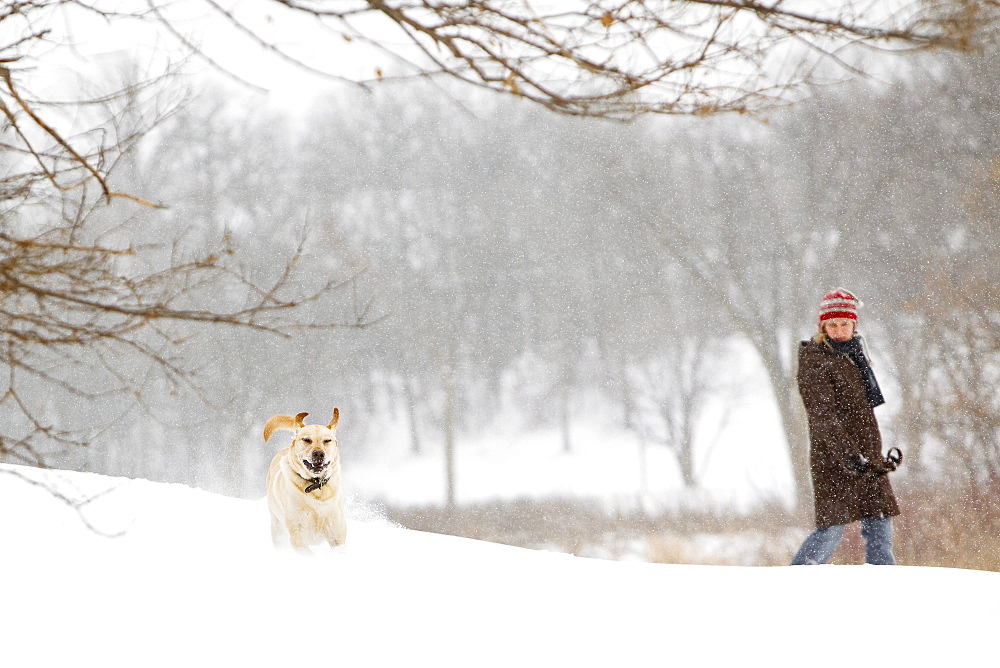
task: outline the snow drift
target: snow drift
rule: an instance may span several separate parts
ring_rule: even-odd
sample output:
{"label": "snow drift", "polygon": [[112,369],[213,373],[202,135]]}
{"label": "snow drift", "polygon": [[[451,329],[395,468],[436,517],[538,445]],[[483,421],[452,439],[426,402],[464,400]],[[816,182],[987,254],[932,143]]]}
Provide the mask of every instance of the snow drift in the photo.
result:
{"label": "snow drift", "polygon": [[[1000,573],[928,568],[853,566],[774,568],[691,566],[601,561],[412,531],[393,525],[362,505],[348,503],[349,531],[347,546],[310,557],[276,553],[270,546],[265,501],[236,500],[179,485],[5,466],[0,471],[0,546],[4,576],[0,592],[0,664],[13,668],[32,665],[117,666],[274,666],[291,664],[363,667],[426,663],[438,666],[840,666],[846,661],[889,666],[985,665],[995,660],[1000,622]],[[72,502],[84,502],[78,510],[29,481],[44,481]]]}

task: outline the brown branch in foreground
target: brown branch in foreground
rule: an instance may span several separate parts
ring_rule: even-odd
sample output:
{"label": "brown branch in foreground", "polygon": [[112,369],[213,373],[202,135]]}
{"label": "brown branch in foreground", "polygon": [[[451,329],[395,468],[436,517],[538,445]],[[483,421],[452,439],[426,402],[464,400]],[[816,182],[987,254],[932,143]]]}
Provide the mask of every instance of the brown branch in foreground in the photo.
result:
{"label": "brown branch in foreground", "polygon": [[[841,54],[845,45],[861,45],[892,50],[967,49],[989,40],[996,32],[1000,4],[995,0],[905,2],[890,13],[876,4],[846,0],[827,9],[752,0],[650,0],[594,2],[569,0],[545,12],[531,4],[483,0],[427,4],[422,0],[375,0],[343,6],[300,0],[274,0],[279,5],[322,21],[334,38],[367,45],[394,65],[378,65],[378,75],[361,83],[404,77],[446,76],[497,92],[527,99],[563,114],[628,119],[645,113],[694,114],[755,110],[786,99],[810,82],[812,64],[824,60],[841,65],[852,75],[855,67]],[[356,27],[361,21],[380,17],[406,41],[381,39]],[[789,74],[775,77],[772,72],[788,58],[803,62]],[[808,46],[796,56],[786,48],[797,43]],[[257,34],[244,23],[238,26],[242,33]]]}
{"label": "brown branch in foreground", "polygon": [[[225,263],[229,249],[176,263],[159,271],[133,276],[123,271],[117,260],[143,256],[157,247],[112,248],[64,241],[65,227],[34,238],[21,238],[0,230],[0,332],[7,344],[0,350],[0,367],[7,368],[6,388],[0,387],[0,407],[7,417],[0,431],[0,459],[44,467],[43,443],[55,444],[64,449],[86,446],[92,438],[90,432],[56,427],[46,417],[45,408],[25,394],[25,388],[40,385],[59,393],[91,401],[110,394],[136,395],[146,372],[130,374],[119,367],[123,354],[145,361],[166,379],[210,403],[196,382],[192,370],[181,360],[172,359],[170,353],[186,336],[175,333],[178,325],[229,327],[286,337],[303,328],[322,329],[370,326],[369,303],[350,323],[333,320],[303,322],[299,314],[305,305],[325,303],[356,280],[356,275],[327,280],[309,290],[299,285],[307,261],[304,240],[284,265],[284,269],[270,284],[255,283],[243,270]],[[97,368],[108,380],[91,390],[72,380],[76,369]]]}
{"label": "brown branch in foreground", "polygon": [[97,535],[107,538],[118,538],[124,536],[127,532],[127,528],[114,532],[107,532],[97,527],[85,514],[86,507],[96,501],[112,493],[121,486],[115,485],[95,494],[87,495],[67,492],[64,488],[52,482],[37,479],[16,470],[0,466],[0,475],[8,475],[28,485],[40,488],[75,512],[80,520],[87,529]]}

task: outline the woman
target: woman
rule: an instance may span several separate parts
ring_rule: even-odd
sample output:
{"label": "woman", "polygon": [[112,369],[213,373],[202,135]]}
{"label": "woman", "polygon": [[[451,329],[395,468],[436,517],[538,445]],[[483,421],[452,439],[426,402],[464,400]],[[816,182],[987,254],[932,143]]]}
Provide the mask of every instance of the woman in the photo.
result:
{"label": "woman", "polygon": [[899,461],[883,459],[881,437],[873,409],[885,401],[863,350],[862,341],[856,331],[859,302],[848,290],[838,289],[825,294],[820,306],[818,333],[811,340],[802,342],[799,352],[798,387],[807,413],[810,439],[810,465],[814,496],[816,529],[807,537],[792,561],[792,565],[826,563],[841,542],[846,524],[859,520],[866,545],[866,562],[873,564],[895,564],[892,548],[892,518],[900,513],[887,475]]}

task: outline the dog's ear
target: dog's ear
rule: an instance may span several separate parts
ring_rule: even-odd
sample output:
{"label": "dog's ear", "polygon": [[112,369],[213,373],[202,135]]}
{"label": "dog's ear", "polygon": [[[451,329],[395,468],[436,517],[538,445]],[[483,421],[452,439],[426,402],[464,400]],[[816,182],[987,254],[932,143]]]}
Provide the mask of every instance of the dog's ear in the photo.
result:
{"label": "dog's ear", "polygon": [[264,440],[266,443],[275,431],[283,429],[296,430],[304,426],[303,419],[309,413],[300,413],[293,417],[288,415],[276,415],[269,419],[265,425],[263,433]]}
{"label": "dog's ear", "polygon": [[332,419],[328,426],[329,430],[335,430],[339,421],[339,409],[335,407],[333,413]]}

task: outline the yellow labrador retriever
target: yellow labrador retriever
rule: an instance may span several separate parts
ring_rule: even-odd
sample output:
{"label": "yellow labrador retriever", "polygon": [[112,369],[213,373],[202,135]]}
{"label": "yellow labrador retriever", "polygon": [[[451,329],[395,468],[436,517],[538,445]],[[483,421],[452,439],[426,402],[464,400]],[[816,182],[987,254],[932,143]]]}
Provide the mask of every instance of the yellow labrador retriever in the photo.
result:
{"label": "yellow labrador retriever", "polygon": [[277,415],[269,419],[265,425],[263,434],[265,443],[275,431],[286,429],[294,431],[293,442],[274,456],[271,462],[267,478],[267,499],[271,517],[271,533],[275,546],[283,546],[290,542],[291,546],[302,552],[309,552],[310,546],[324,542],[333,547],[343,544],[346,538],[346,523],[341,486],[340,461],[336,430],[339,419],[339,410],[335,407],[330,425],[304,425],[303,420],[309,413],[300,413],[295,416]]}

